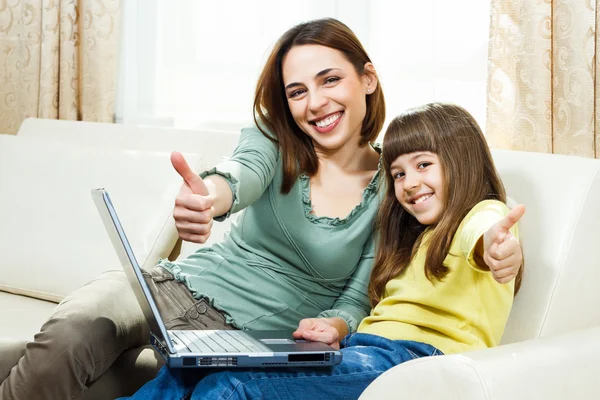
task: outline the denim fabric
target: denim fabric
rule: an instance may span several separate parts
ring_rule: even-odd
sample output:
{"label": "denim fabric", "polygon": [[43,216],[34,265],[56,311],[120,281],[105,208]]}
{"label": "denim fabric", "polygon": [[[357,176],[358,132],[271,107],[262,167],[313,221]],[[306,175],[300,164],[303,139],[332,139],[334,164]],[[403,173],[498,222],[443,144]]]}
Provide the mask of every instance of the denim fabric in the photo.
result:
{"label": "denim fabric", "polygon": [[442,354],[443,353],[430,345],[418,342],[398,340],[394,341],[374,335],[355,333],[345,337],[342,342],[343,362],[337,366],[324,368],[235,369],[223,370],[173,370],[163,367],[156,378],[140,389],[131,399],[199,400],[218,399],[228,400],[239,399],[357,399],[366,387],[382,373],[398,364],[417,358]]}

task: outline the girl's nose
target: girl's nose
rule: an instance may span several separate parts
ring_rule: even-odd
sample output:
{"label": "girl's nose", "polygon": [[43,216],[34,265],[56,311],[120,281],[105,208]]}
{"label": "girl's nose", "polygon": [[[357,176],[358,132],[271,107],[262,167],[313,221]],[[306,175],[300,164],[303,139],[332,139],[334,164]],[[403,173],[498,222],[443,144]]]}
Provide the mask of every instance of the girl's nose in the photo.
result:
{"label": "girl's nose", "polygon": [[420,182],[418,178],[419,177],[414,174],[410,174],[406,173],[404,181],[404,189],[407,193],[412,191],[420,185]]}

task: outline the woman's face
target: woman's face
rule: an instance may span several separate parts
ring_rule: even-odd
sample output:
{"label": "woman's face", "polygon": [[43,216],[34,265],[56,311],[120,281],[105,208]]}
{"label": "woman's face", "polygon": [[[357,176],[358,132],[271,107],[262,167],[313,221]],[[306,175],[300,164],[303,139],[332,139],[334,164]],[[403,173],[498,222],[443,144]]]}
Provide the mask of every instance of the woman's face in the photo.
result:
{"label": "woman's face", "polygon": [[354,67],[339,51],[321,45],[302,45],[293,47],[283,59],[282,71],[285,90],[291,114],[301,130],[311,137],[316,149],[327,152],[335,151],[345,146],[358,146],[363,120],[366,114],[366,95],[373,92],[377,84],[372,64],[366,63],[365,69],[374,73],[360,76]]}

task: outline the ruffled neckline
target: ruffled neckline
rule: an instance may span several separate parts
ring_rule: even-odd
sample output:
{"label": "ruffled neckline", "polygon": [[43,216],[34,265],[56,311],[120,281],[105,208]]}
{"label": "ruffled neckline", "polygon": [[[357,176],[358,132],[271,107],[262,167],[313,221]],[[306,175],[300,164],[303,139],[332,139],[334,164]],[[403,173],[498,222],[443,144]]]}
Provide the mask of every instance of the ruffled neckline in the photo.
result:
{"label": "ruffled neckline", "polygon": [[350,221],[365,208],[377,191],[379,178],[382,167],[381,146],[379,143],[369,143],[380,155],[377,170],[368,184],[363,191],[361,202],[353,208],[349,214],[345,218],[321,216],[316,216],[312,211],[312,203],[310,197],[310,177],[304,173],[299,175],[302,194],[302,199],[305,215],[308,220],[314,223],[335,226],[342,226]]}

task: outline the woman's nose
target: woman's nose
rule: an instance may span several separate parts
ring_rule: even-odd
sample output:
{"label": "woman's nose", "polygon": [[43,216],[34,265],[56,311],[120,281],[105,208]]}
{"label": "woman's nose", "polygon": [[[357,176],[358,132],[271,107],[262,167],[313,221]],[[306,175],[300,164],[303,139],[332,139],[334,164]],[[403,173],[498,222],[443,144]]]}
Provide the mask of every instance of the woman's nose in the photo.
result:
{"label": "woman's nose", "polygon": [[317,90],[309,94],[309,107],[310,111],[315,112],[317,112],[323,108],[327,103],[327,97],[323,95]]}

